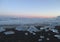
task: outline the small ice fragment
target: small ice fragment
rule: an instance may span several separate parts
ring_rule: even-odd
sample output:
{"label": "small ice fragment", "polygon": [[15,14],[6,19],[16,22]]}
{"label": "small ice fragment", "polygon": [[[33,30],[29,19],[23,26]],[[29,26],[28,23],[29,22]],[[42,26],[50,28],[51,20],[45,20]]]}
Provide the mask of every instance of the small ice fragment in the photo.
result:
{"label": "small ice fragment", "polygon": [[33,35],[36,35],[36,33],[33,33]]}
{"label": "small ice fragment", "polygon": [[49,38],[46,39],[49,40]]}
{"label": "small ice fragment", "polygon": [[40,30],[43,30],[45,28],[41,27]]}
{"label": "small ice fragment", "polygon": [[25,33],[25,35],[28,35],[28,33]]}
{"label": "small ice fragment", "polygon": [[38,39],[38,41],[42,41],[42,39]]}
{"label": "small ice fragment", "polygon": [[44,38],[44,36],[40,36],[40,38]]}

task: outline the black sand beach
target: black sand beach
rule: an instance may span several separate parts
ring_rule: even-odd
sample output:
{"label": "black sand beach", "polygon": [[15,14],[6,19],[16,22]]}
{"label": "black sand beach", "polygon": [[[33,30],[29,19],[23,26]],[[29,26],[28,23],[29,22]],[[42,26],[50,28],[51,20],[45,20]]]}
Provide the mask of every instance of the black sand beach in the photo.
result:
{"label": "black sand beach", "polygon": [[[31,33],[28,31],[20,31],[16,30],[13,28],[7,29],[6,27],[6,31],[0,32],[0,42],[60,42],[60,37],[59,40],[56,36],[55,38],[54,35],[60,35],[60,30],[60,26],[55,26],[55,30],[56,28],[59,32],[59,33],[55,33],[51,31],[50,30],[46,32],[47,31],[43,30],[38,32]],[[3,33],[8,31],[13,31],[15,33],[13,34],[5,34]],[[39,27],[40,26],[36,27],[39,28]],[[9,27],[8,26],[8,28],[9,28]],[[35,33],[35,34],[34,35],[34,33]]]}

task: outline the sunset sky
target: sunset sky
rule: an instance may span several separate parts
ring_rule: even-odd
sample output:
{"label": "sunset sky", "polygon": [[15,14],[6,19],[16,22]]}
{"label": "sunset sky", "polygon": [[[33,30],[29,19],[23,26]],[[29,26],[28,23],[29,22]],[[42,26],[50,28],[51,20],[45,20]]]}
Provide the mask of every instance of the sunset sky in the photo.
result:
{"label": "sunset sky", "polygon": [[0,0],[0,15],[1,15],[5,16],[3,15],[7,16],[11,16],[24,17],[52,17],[59,16],[60,14],[60,0]]}

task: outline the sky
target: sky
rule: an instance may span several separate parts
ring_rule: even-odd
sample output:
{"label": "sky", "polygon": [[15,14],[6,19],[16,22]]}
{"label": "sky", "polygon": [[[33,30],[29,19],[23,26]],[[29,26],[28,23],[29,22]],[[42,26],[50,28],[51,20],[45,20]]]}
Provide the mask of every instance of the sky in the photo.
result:
{"label": "sky", "polygon": [[60,14],[60,0],[0,0],[0,17],[1,15],[6,16],[11,16],[24,17],[52,17],[59,16]]}

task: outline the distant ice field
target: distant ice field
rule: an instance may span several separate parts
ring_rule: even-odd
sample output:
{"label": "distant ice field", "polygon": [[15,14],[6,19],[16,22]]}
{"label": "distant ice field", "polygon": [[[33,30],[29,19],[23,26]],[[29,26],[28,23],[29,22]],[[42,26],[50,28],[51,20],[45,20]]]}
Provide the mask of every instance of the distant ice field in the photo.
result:
{"label": "distant ice field", "polygon": [[60,23],[60,17],[55,17],[57,18],[0,18],[0,25],[7,24],[28,24],[41,23]]}

